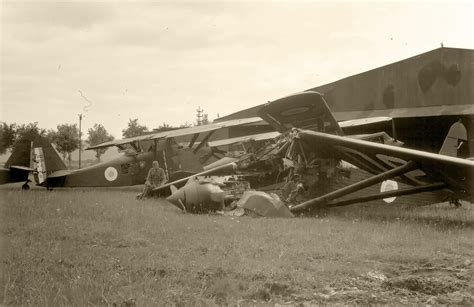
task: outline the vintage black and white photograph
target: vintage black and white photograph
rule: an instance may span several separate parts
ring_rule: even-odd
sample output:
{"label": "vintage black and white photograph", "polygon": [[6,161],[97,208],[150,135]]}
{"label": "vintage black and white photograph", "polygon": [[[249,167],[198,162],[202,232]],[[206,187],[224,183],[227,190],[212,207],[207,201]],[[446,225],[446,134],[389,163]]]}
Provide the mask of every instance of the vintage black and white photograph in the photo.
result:
{"label": "vintage black and white photograph", "polygon": [[335,0],[139,0],[0,0],[0,306],[271,306],[362,305],[474,305],[474,2],[465,0]]}

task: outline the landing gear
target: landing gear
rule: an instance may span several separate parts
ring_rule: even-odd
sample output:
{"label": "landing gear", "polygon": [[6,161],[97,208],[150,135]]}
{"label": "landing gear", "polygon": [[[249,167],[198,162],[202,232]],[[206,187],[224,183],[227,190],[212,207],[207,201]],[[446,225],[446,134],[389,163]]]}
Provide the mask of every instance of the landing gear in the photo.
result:
{"label": "landing gear", "polygon": [[31,181],[30,180],[26,181],[22,186],[21,189],[26,191],[27,190],[31,189],[29,188],[31,187],[27,184]]}
{"label": "landing gear", "polygon": [[459,199],[452,199],[448,202],[452,205],[454,205],[455,208],[459,208],[463,205],[462,204]]}

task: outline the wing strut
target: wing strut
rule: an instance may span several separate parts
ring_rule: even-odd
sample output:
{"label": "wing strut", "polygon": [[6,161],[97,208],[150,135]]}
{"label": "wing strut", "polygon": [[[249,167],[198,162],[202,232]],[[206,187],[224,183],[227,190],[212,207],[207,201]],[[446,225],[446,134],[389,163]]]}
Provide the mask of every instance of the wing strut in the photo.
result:
{"label": "wing strut", "polygon": [[158,139],[154,139],[153,141],[154,145],[154,149],[153,154],[154,160],[157,160],[158,143]]}
{"label": "wing strut", "polygon": [[357,198],[333,202],[328,203],[325,207],[337,207],[366,202],[374,200],[382,199],[386,198],[402,196],[426,192],[439,190],[447,187],[447,183],[440,182],[438,183],[428,184],[426,185],[409,188],[401,190],[389,191]]}
{"label": "wing strut", "polygon": [[189,144],[188,148],[192,148],[198,137],[199,137],[200,133],[195,133],[197,134],[194,134],[190,143]]}
{"label": "wing strut", "polygon": [[405,164],[374,176],[364,180],[345,187],[313,199],[307,201],[295,206],[290,209],[293,213],[299,211],[312,207],[317,206],[325,206],[332,200],[363,189],[386,180],[402,175],[406,173],[414,170],[418,168],[416,162],[410,161]]}
{"label": "wing strut", "polygon": [[194,154],[196,154],[199,149],[204,146],[212,135],[216,130],[213,130],[211,131],[203,138],[199,144],[193,151]]}
{"label": "wing strut", "polygon": [[[206,163],[211,157],[215,157],[217,159],[223,159],[221,158],[225,157],[225,152],[218,149],[214,147],[211,147],[211,153],[204,157],[203,161],[201,161],[202,164]],[[222,155],[223,156],[218,156],[218,154]]]}
{"label": "wing strut", "polygon": [[140,145],[139,146],[138,142],[134,142],[130,143],[131,147],[138,153],[142,151]]}

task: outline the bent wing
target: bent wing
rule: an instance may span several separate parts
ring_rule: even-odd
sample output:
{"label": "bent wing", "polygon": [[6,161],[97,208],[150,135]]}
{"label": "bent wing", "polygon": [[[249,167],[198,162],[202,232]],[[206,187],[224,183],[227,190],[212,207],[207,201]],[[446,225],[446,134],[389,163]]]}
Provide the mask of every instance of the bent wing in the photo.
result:
{"label": "bent wing", "polygon": [[460,158],[382,144],[351,138],[311,131],[304,130],[299,132],[298,137],[304,142],[311,145],[323,148],[325,152],[330,152],[342,159],[358,167],[374,174],[379,174],[408,163],[412,161],[417,164],[417,169],[400,176],[401,181],[414,185],[422,185],[437,182],[444,182],[454,192],[461,198],[471,200],[474,186],[474,161]]}

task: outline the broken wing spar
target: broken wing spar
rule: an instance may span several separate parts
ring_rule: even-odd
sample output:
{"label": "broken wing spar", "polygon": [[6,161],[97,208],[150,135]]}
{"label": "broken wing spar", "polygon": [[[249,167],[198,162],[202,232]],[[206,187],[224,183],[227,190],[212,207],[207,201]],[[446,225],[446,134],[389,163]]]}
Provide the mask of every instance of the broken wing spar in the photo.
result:
{"label": "broken wing spar", "polygon": [[[376,175],[368,179],[329,193],[320,197],[304,202],[291,208],[292,213],[313,207],[323,207],[344,205],[364,201],[396,195],[404,195],[448,188],[459,198],[472,201],[472,196],[474,173],[474,161],[465,159],[392,146],[345,137],[306,130],[302,130],[298,132],[297,138],[308,144],[316,144],[320,147],[325,147],[343,159],[359,167]],[[389,192],[347,201],[335,202],[336,199],[372,185],[398,176],[402,176],[417,187],[405,191]]]}
{"label": "broken wing spar", "polygon": [[199,134],[208,132],[208,134],[205,138],[207,142],[207,140],[213,132],[219,129],[224,128],[242,125],[251,124],[262,122],[262,119],[258,117],[252,117],[254,118],[249,118],[232,120],[223,122],[213,123],[206,125],[192,127],[153,133],[145,135],[106,142],[92,146],[88,146],[87,150],[89,150],[114,146],[120,147],[126,144],[132,144],[136,142],[150,140],[156,140],[166,138],[172,138],[182,136],[190,135],[194,135],[193,140],[189,145],[189,149],[193,146]]}

